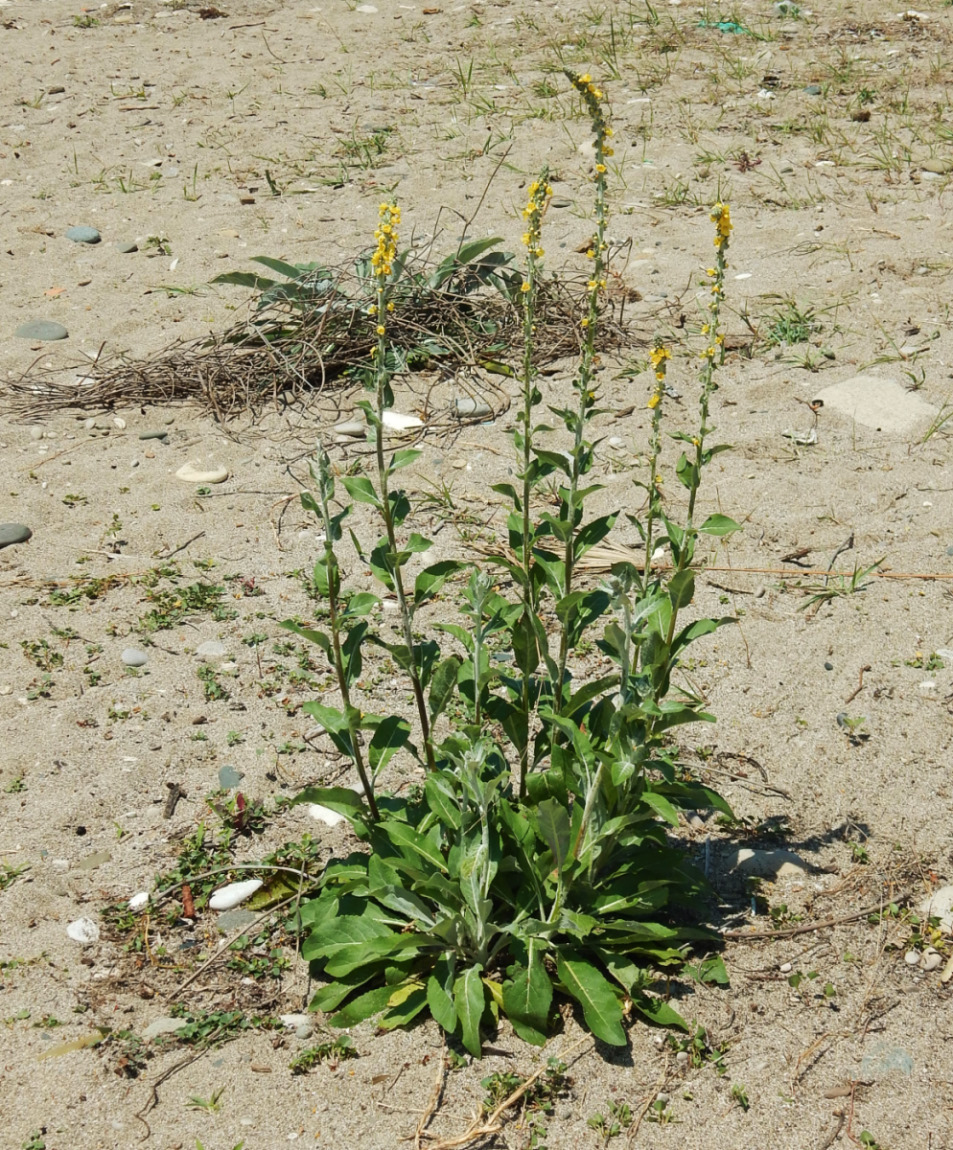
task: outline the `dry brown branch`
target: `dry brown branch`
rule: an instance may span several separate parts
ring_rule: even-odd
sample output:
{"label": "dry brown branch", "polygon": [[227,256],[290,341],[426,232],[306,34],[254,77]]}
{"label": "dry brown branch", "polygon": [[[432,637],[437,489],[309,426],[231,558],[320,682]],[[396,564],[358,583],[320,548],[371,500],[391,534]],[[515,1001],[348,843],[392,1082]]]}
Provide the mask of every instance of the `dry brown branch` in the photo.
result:
{"label": "dry brown branch", "polygon": [[[275,293],[226,331],[198,339],[178,340],[150,358],[136,359],[123,352],[68,362],[39,359],[0,392],[0,408],[20,420],[34,420],[70,407],[104,411],[134,405],[185,402],[198,405],[223,423],[246,412],[256,416],[268,405],[288,404],[304,396],[353,385],[377,340],[367,278],[361,278],[352,265],[310,272]],[[473,290],[464,268],[436,289],[426,283],[433,266],[420,259],[392,288],[396,309],[388,319],[388,337],[396,358],[410,368],[432,365],[451,373],[466,365],[499,367],[522,342],[522,310],[493,287]],[[553,278],[543,284],[538,308],[536,346],[539,365],[577,354],[586,277]],[[635,337],[620,305],[609,298],[600,328],[602,351],[633,344]],[[476,393],[498,413],[509,405],[508,394],[490,381],[481,380]]]}
{"label": "dry brown branch", "polygon": [[[550,1067],[545,1064],[495,1107],[485,1118],[477,1116],[466,1130],[457,1136],[435,1142],[430,1146],[428,1150],[460,1150],[477,1140],[498,1133],[503,1128],[500,1119],[505,1111],[516,1105]],[[591,1036],[587,1035],[562,1054],[557,1056],[561,1060],[567,1059],[588,1042],[592,1041]]]}

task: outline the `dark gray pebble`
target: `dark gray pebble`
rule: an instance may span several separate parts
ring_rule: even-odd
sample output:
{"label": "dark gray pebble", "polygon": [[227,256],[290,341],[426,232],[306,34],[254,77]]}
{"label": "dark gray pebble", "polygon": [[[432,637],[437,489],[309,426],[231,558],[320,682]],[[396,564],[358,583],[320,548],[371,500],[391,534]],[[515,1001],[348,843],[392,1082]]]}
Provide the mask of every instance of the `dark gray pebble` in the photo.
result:
{"label": "dark gray pebble", "polygon": [[4,523],[0,525],[0,548],[27,541],[31,538],[32,532],[30,528],[22,524],[14,523]]}
{"label": "dark gray pebble", "polygon": [[60,340],[68,338],[68,331],[64,326],[53,321],[39,320],[28,322],[19,326],[14,333],[16,337],[32,340],[51,341]]}
{"label": "dark gray pebble", "polygon": [[138,436],[139,440],[165,440],[169,433],[165,430],[151,430],[142,432]]}
{"label": "dark gray pebble", "polygon": [[65,234],[67,238],[76,243],[91,244],[98,244],[101,240],[101,236],[98,230],[89,226],[81,225],[68,228]]}

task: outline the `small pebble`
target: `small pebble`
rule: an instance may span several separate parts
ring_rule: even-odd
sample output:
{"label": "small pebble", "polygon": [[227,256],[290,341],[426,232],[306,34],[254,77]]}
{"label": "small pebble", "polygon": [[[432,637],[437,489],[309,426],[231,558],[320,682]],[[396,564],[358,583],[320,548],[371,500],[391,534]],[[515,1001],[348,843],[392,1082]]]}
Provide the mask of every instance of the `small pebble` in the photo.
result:
{"label": "small pebble", "polygon": [[783,974],[790,974],[793,970],[793,964],[789,962],[785,962],[779,966],[779,972]]}
{"label": "small pebble", "polygon": [[131,254],[138,251],[138,245],[134,242],[127,242],[117,241],[114,245],[115,250],[121,254]]}
{"label": "small pebble", "polygon": [[123,650],[121,656],[122,663],[129,667],[143,667],[148,661],[148,657],[146,653],[135,648],[130,647]]}
{"label": "small pebble", "polygon": [[295,1035],[299,1040],[306,1041],[312,1037],[313,1029],[309,1024],[302,1024],[295,1028]]}
{"label": "small pebble", "polygon": [[623,448],[625,445],[625,441],[622,437],[614,436],[609,438],[608,443],[610,447],[617,448]]}
{"label": "small pebble", "polygon": [[910,950],[904,955],[904,960],[907,965],[912,967],[920,965],[922,954],[916,950]]}
{"label": "small pebble", "polygon": [[922,969],[928,972],[935,970],[941,965],[943,960],[941,955],[933,949],[932,951],[925,952],[922,958],[921,965]]}
{"label": "small pebble", "polygon": [[12,545],[28,541],[32,536],[32,532],[30,528],[22,524],[16,523],[0,523],[0,549]]}
{"label": "small pebble", "polygon": [[149,899],[149,892],[139,892],[128,900],[128,908],[134,912],[138,912],[144,909],[148,905]]}
{"label": "small pebble", "polygon": [[113,417],[113,425],[118,429],[123,431],[126,427],[126,421],[121,417]]}
{"label": "small pebble", "polygon": [[37,441],[42,440],[44,436],[44,429],[41,427],[34,427],[30,429],[30,436],[32,440]]}
{"label": "small pebble", "polygon": [[39,320],[28,322],[19,326],[14,333],[16,337],[30,340],[47,341],[63,340],[68,338],[68,330],[62,325],[53,321]]}
{"label": "small pebble", "polygon": [[168,432],[165,430],[150,430],[139,433],[138,439],[142,441],[153,440],[165,440],[168,436]]}
{"label": "small pebble", "polygon": [[336,425],[333,429],[339,435],[354,438],[365,438],[367,431],[367,427],[365,423],[357,420],[349,420]]}
{"label": "small pebble", "polygon": [[89,226],[82,225],[68,228],[65,234],[67,239],[77,243],[90,244],[90,245],[97,244],[101,241],[101,236],[98,230]]}
{"label": "small pebble", "polygon": [[822,94],[822,89],[820,85],[814,84],[810,84],[804,87],[804,92],[809,95],[818,95]]}
{"label": "small pebble", "polygon": [[832,663],[826,660],[824,664],[824,669],[829,672],[834,670],[834,667]]}

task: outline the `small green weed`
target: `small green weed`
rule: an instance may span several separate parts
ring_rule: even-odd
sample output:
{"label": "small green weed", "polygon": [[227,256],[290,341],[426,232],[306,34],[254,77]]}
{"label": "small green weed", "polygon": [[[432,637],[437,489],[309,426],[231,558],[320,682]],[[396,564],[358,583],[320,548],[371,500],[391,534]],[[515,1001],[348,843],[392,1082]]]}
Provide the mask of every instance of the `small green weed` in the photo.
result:
{"label": "small green weed", "polygon": [[357,1058],[359,1054],[349,1036],[341,1035],[334,1039],[303,1050],[289,1062],[289,1068],[294,1075],[306,1074],[317,1065],[327,1062],[334,1068],[342,1061]]}
{"label": "small green weed", "polygon": [[223,1086],[211,1092],[213,1093],[207,1098],[203,1098],[199,1096],[190,1096],[187,1105],[189,1109],[201,1110],[211,1114],[219,1112],[220,1108],[220,1101],[225,1089]]}
{"label": "small green weed", "polygon": [[606,1114],[599,1112],[588,1119],[587,1125],[601,1135],[605,1144],[613,1138],[618,1136],[632,1125],[633,1113],[628,1103],[609,1101]]}
{"label": "small green weed", "polygon": [[4,788],[4,792],[8,794],[16,794],[26,792],[28,788],[24,776],[20,774],[12,779],[8,785]]}
{"label": "small green weed", "polygon": [[229,698],[229,692],[219,681],[216,670],[212,667],[207,665],[203,665],[197,669],[197,676],[202,683],[205,701],[212,701],[225,700]]}
{"label": "small green weed", "polygon": [[684,1052],[689,1054],[689,1065],[694,1069],[698,1069],[709,1064],[720,1077],[728,1074],[725,1059],[728,1049],[728,1043],[722,1043],[713,1047],[710,1043],[706,1029],[700,1025],[697,1025],[691,1034],[684,1036],[670,1035],[668,1040],[671,1047],[676,1053]]}
{"label": "small green weed", "polygon": [[15,866],[5,863],[0,863],[0,892],[7,890],[15,881],[20,876],[30,869],[29,864],[23,864],[19,866]]}
{"label": "small green weed", "polygon": [[746,1088],[743,1084],[737,1083],[732,1085],[730,1097],[746,1114],[750,1107],[750,1104]]}

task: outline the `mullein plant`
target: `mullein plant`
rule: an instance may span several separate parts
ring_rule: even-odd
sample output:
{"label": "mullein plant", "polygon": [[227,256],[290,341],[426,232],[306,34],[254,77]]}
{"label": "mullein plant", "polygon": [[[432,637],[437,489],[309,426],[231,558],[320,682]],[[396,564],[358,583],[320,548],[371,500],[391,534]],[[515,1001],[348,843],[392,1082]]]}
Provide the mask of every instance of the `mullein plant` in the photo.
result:
{"label": "mullein plant", "polygon": [[[406,1025],[425,1011],[478,1057],[484,1032],[506,1016],[519,1036],[539,1045],[560,1021],[557,994],[575,999],[592,1034],[612,1045],[626,1044],[625,1019],[636,1013],[658,1024],[686,1027],[678,1012],[649,988],[683,964],[692,941],[716,939],[703,925],[706,885],[672,834],[684,809],[729,807],[678,763],[672,728],[713,718],[670,680],[686,647],[732,619],[677,620],[694,598],[692,558],[698,533],[725,534],[737,525],[718,515],[695,527],[695,504],[705,467],[719,447],[707,447],[710,402],[719,352],[719,318],[731,223],[727,205],[716,205],[716,266],[711,272],[698,430],[673,435],[686,445],[674,471],[690,494],[681,516],[663,495],[663,409],[670,348],[657,341],[649,355],[655,372],[645,510],[635,519],[647,548],[643,565],[620,563],[601,587],[583,584],[579,560],[612,529],[616,513],[586,519],[596,447],[589,429],[598,412],[598,336],[608,272],[606,163],[611,135],[602,92],[589,75],[568,74],[591,119],[595,142],[594,225],[572,405],[550,408],[563,426],[557,432],[534,420],[542,399],[534,355],[543,255],[543,223],[551,191],[546,171],[531,185],[525,209],[525,270],[516,293],[523,306],[522,400],[514,437],[519,482],[495,487],[510,500],[509,552],[495,559],[517,591],[507,597],[491,567],[472,570],[460,593],[462,622],[434,621],[431,630],[463,651],[446,655],[436,639],[419,637],[419,612],[464,565],[451,560],[425,567],[410,584],[406,564],[431,544],[405,527],[413,509],[394,476],[420,456],[415,449],[384,450],[384,415],[393,402],[391,379],[400,364],[387,339],[400,216],[395,204],[381,205],[369,308],[378,331],[363,402],[376,464],[373,474],[341,477],[350,500],[369,505],[384,531],[369,553],[351,536],[376,581],[397,600],[399,640],[385,640],[371,625],[381,600],[370,592],[347,593],[336,552],[351,505],[336,511],[333,469],[322,450],[312,469],[316,490],[301,501],[321,519],[326,543],[314,571],[314,586],[325,603],[326,630],[290,621],[283,625],[321,645],[336,673],[342,705],[304,704],[358,773],[359,787],[308,787],[295,801],[318,803],[344,815],[365,849],[328,862],[318,893],[301,905],[302,954],[322,984],[310,1004],[344,1027],[376,1015],[383,1029]],[[415,704],[415,719],[367,714],[354,701],[363,648],[369,641],[385,648],[408,676]],[[602,678],[573,682],[568,658],[587,629],[600,628],[597,644],[616,666]],[[390,795],[379,788],[380,775],[396,752],[413,755],[425,769],[423,788]],[[537,511],[537,489],[545,477],[559,475],[557,510]],[[496,666],[490,658],[490,640],[513,649],[513,665]],[[672,565],[652,565],[655,543],[669,545]],[[718,959],[704,965],[704,978],[727,980]]]}

